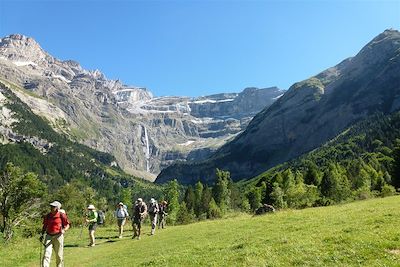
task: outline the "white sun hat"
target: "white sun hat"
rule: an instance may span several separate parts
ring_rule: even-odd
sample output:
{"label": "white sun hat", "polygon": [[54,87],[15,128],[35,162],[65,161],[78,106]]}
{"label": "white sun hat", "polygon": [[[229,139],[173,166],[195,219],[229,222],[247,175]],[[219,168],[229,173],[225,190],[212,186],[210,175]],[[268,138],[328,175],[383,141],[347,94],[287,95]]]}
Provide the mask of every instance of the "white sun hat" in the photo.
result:
{"label": "white sun hat", "polygon": [[57,201],[54,201],[50,203],[50,206],[57,207],[59,210],[61,207],[61,203]]}

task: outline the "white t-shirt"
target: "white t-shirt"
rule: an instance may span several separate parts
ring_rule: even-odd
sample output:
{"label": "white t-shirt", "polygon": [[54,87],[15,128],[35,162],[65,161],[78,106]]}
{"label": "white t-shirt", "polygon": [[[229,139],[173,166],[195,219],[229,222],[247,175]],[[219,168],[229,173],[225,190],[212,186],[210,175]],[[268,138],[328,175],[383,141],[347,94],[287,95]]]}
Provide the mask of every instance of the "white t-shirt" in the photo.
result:
{"label": "white t-shirt", "polygon": [[125,208],[121,207],[123,208],[118,208],[116,211],[116,217],[119,218],[124,218],[128,216],[129,216],[129,215]]}

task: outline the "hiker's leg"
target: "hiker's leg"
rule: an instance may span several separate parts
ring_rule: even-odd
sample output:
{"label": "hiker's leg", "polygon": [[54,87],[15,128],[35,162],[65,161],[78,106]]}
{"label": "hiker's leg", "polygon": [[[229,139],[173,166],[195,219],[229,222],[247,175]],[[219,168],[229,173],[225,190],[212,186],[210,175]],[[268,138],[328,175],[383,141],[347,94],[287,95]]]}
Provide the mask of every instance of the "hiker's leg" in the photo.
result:
{"label": "hiker's leg", "polygon": [[138,229],[137,231],[138,233],[138,237],[140,237],[141,231],[141,225],[142,221],[140,220],[137,225]]}
{"label": "hiker's leg", "polygon": [[162,229],[164,229],[165,223],[165,216],[164,215],[160,215],[159,222],[160,225]]}
{"label": "hiker's leg", "polygon": [[121,219],[123,220],[118,220],[119,230],[119,235],[120,239],[122,237],[124,225],[126,221],[126,219]]}
{"label": "hiker's leg", "polygon": [[152,223],[151,221],[152,225],[151,234],[154,235],[157,221],[157,215],[156,213],[153,217],[152,215]]}
{"label": "hiker's leg", "polygon": [[54,237],[53,240],[53,247],[56,254],[56,266],[58,267],[62,267],[64,266],[63,257],[63,251],[64,235],[62,234],[59,235]]}
{"label": "hiker's leg", "polygon": [[50,261],[52,253],[53,246],[52,241],[52,240],[51,236],[46,234],[45,240],[44,241],[44,245],[45,249],[42,261],[42,267],[49,267],[50,265]]}
{"label": "hiker's leg", "polygon": [[95,239],[94,232],[96,231],[92,230],[89,230],[89,232],[90,244],[88,245],[94,245],[95,243]]}
{"label": "hiker's leg", "polygon": [[137,226],[136,222],[134,222],[132,223],[133,231],[133,237],[136,237],[137,235]]}

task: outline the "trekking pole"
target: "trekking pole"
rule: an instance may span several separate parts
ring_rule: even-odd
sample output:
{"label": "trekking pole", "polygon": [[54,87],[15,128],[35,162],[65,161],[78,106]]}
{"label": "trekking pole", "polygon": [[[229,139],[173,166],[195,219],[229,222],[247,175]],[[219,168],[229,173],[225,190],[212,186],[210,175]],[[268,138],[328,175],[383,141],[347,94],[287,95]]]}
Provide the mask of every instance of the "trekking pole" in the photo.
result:
{"label": "trekking pole", "polygon": [[80,226],[81,230],[80,228],[79,240],[81,240],[82,235],[83,231],[83,222]]}
{"label": "trekking pole", "polygon": [[40,241],[40,249],[39,262],[39,266],[42,266],[42,251],[43,241]]}
{"label": "trekking pole", "polygon": [[82,219],[81,227],[79,236],[79,240],[81,240],[84,226],[86,221],[85,218],[86,220],[86,216],[84,215]]}

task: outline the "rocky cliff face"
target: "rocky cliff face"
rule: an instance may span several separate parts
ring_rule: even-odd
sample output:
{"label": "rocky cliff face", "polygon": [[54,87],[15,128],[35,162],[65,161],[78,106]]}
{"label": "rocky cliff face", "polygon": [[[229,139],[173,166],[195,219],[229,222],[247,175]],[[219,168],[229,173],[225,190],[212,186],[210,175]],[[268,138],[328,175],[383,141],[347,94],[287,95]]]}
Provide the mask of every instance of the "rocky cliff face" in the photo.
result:
{"label": "rocky cliff face", "polygon": [[109,80],[99,70],[91,71],[83,69],[77,62],[69,60],[65,61],[58,60],[44,51],[34,39],[16,34],[0,39],[0,80],[11,86],[22,100],[29,105],[34,112],[47,118],[58,131],[62,132],[79,141],[96,149],[113,154],[122,168],[132,174],[152,180],[159,171],[177,160],[197,160],[205,158],[228,140],[244,129],[253,116],[264,107],[270,105],[285,92],[274,87],[265,89],[249,88],[238,94],[222,94],[197,98],[179,97],[154,97],[150,91],[144,88],[123,85],[121,81]]}
{"label": "rocky cliff face", "polygon": [[176,164],[162,171],[156,181],[164,182],[175,177],[184,183],[192,183],[200,179],[207,182],[213,181],[215,174],[215,167],[230,171],[233,179],[250,178],[262,172],[275,165],[294,158],[321,145],[357,121],[377,112],[381,112],[386,114],[400,109],[400,33],[395,30],[387,30],[375,38],[362,49],[354,58],[350,58],[310,79],[294,84],[287,92],[274,103],[257,114],[249,124],[247,128],[232,141],[226,144],[205,161],[201,163],[191,164]]}

